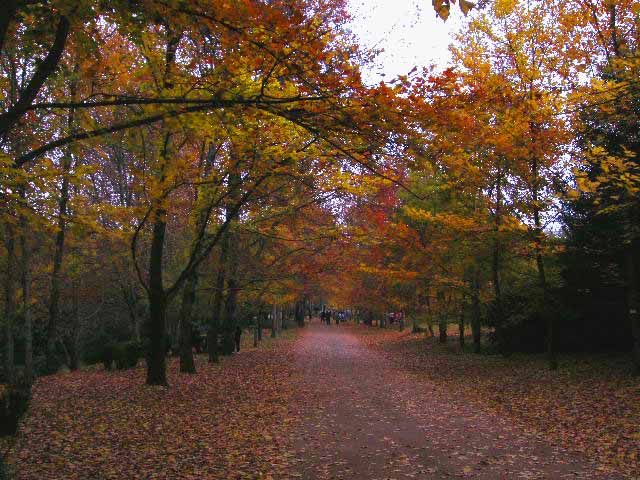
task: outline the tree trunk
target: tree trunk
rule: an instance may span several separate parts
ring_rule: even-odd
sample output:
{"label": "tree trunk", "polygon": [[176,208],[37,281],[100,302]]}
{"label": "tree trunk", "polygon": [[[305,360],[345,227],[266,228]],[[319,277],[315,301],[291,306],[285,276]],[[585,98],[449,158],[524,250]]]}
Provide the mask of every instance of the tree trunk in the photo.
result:
{"label": "tree trunk", "polygon": [[222,309],[224,297],[224,290],[227,264],[227,260],[229,245],[229,234],[227,230],[221,242],[218,269],[216,280],[212,313],[210,320],[210,327],[208,333],[208,338],[207,342],[208,348],[208,357],[210,363],[217,363],[219,352],[218,340],[220,324],[220,318],[222,314]]}
{"label": "tree trunk", "polygon": [[[21,215],[21,230],[20,241],[21,245],[22,277],[22,302],[24,322],[25,356],[25,376],[27,381],[31,382],[34,377],[33,354],[33,336],[32,319],[31,296],[32,277],[31,270],[31,249],[29,223],[25,215]],[[24,189],[22,193],[24,199]]]}
{"label": "tree trunk", "polygon": [[465,345],[465,319],[464,304],[463,304],[460,311],[458,327],[459,329],[459,342],[461,349],[464,349]]}
{"label": "tree trunk", "polygon": [[218,356],[219,352],[218,339],[221,323],[220,318],[222,315],[222,307],[224,299],[224,288],[227,271],[227,259],[229,251],[229,230],[224,235],[220,244],[220,256],[218,260],[218,274],[216,278],[216,287],[213,299],[213,311],[211,317],[211,321],[209,325],[209,331],[207,339],[207,348],[209,355],[209,363],[218,363]]}
{"label": "tree trunk", "polygon": [[4,369],[7,379],[7,383],[12,383],[15,378],[14,328],[15,316],[16,278],[15,233],[12,225],[7,224],[5,234],[6,235],[5,244],[7,255],[6,263],[7,267],[4,287],[5,306],[4,304],[5,327]]}
{"label": "tree trunk", "polygon": [[297,326],[301,328],[304,327],[304,300],[300,300],[296,302],[295,307],[295,317]]}
{"label": "tree trunk", "polygon": [[79,303],[77,279],[73,279],[73,295],[72,318],[72,329],[71,334],[72,336],[71,341],[70,364],[69,366],[72,371],[76,371],[79,369],[81,356],[80,347],[80,326],[79,307]]}
{"label": "tree trunk", "polygon": [[546,342],[547,346],[547,355],[548,365],[551,370],[556,370],[558,366],[554,343],[554,312],[548,307],[549,297],[547,289],[546,277],[541,249],[540,245],[537,241],[536,246],[536,262],[538,270],[540,284],[542,291],[542,303],[544,314],[546,318],[547,334]]}
{"label": "tree trunk", "polygon": [[150,255],[149,280],[149,329],[150,343],[147,361],[147,385],[167,385],[165,350],[165,324],[167,300],[163,285],[163,268],[162,263],[166,229],[165,210],[157,207],[155,213]]}
{"label": "tree trunk", "polygon": [[185,283],[183,290],[183,294],[180,315],[180,373],[196,373],[195,363],[193,355],[192,334],[192,314],[196,296],[196,290],[198,282],[198,274],[195,270],[189,277]]}
{"label": "tree trunk", "polygon": [[[58,204],[57,231],[56,235],[49,304],[49,316],[47,330],[46,363],[47,373],[54,373],[59,367],[59,362],[56,353],[56,346],[58,338],[59,302],[60,298],[61,274],[65,243],[67,209],[69,198],[69,175],[72,165],[72,156],[69,150],[62,156],[62,182]],[[68,112],[67,125],[70,133],[74,132],[74,122],[75,112],[73,108]],[[70,97],[75,99],[77,95],[77,79],[72,78],[70,86]],[[80,65],[76,62],[73,69],[75,75]]]}
{"label": "tree trunk", "polygon": [[494,310],[495,335],[498,346],[502,353],[506,355],[506,341],[504,329],[504,318],[502,300],[502,293],[500,273],[501,261],[501,250],[500,233],[501,217],[502,195],[502,172],[499,170],[496,182],[496,199],[494,221],[494,242],[492,260],[492,279],[494,294],[495,309]]}
{"label": "tree trunk", "polygon": [[638,287],[637,274],[633,249],[633,244],[625,245],[625,270],[627,286],[626,290],[628,318],[631,326],[633,341],[633,362],[634,374],[640,375],[640,316],[639,312],[640,306],[640,296],[638,292]]}
{"label": "tree trunk", "polygon": [[277,308],[275,304],[274,304],[272,308],[271,332],[271,338],[276,338],[277,336]]}
{"label": "tree trunk", "polygon": [[[448,319],[447,312],[449,301],[447,301],[445,306],[445,300],[446,294],[442,291],[438,291],[437,296],[437,305],[440,312],[438,320],[439,336],[439,342],[443,344],[447,344],[447,333]],[[444,309],[445,313],[442,313]]]}
{"label": "tree trunk", "polygon": [[547,346],[547,355],[548,365],[551,370],[556,370],[558,366],[554,342],[554,313],[549,307],[549,301],[550,301],[543,258],[543,251],[542,244],[544,235],[541,223],[539,203],[538,199],[539,195],[538,188],[538,161],[534,157],[532,167],[534,176],[533,183],[533,203],[535,246],[536,263],[538,271],[539,284],[542,292],[542,309],[546,318],[547,334],[546,342]]}
{"label": "tree trunk", "polygon": [[254,326],[253,343],[253,347],[256,348],[257,348],[258,344],[258,321],[256,317],[256,325]]}
{"label": "tree trunk", "polygon": [[63,162],[63,177],[58,206],[58,228],[55,240],[55,247],[50,291],[49,310],[49,316],[47,330],[46,364],[48,373],[55,373],[59,366],[59,361],[56,354],[56,348],[58,333],[59,305],[61,278],[61,270],[64,253],[66,228],[66,224],[67,206],[69,198],[69,183],[68,176],[71,165],[71,157],[65,156]]}
{"label": "tree trunk", "polygon": [[235,346],[234,335],[234,327],[236,324],[237,294],[238,296],[237,270],[238,268],[236,239],[234,234],[229,231],[229,238],[228,253],[226,261],[227,265],[226,269],[227,275],[226,297],[224,302],[223,333],[223,354],[228,355],[232,354]]}
{"label": "tree trunk", "polygon": [[445,315],[440,315],[439,320],[438,329],[439,327],[439,342],[443,344],[447,344],[447,316]]}
{"label": "tree trunk", "polygon": [[480,287],[479,272],[476,270],[473,275],[472,282],[471,324],[473,339],[473,345],[474,353],[481,353],[481,323],[480,300],[479,296],[480,294]]}

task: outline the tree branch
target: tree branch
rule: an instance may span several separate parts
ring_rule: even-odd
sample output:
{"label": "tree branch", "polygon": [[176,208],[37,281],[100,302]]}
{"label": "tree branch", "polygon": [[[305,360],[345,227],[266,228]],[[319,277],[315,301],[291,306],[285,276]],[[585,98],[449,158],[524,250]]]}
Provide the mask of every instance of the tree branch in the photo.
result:
{"label": "tree branch", "polygon": [[55,37],[54,42],[46,57],[38,66],[33,76],[27,85],[21,92],[18,102],[14,105],[6,112],[0,115],[0,136],[5,136],[20,119],[31,105],[47,78],[53,73],[59,62],[62,54],[65,48],[70,29],[70,24],[67,18],[62,16],[58,24]]}

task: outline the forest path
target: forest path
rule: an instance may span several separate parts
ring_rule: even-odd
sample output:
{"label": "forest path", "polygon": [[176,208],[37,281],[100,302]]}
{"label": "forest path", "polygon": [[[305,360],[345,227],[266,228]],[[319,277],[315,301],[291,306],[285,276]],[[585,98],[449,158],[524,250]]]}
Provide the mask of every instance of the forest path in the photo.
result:
{"label": "forest path", "polygon": [[597,471],[596,465],[583,456],[541,442],[509,422],[458,399],[442,385],[427,380],[393,365],[385,355],[366,346],[355,327],[311,324],[297,341],[294,354],[296,365],[302,372],[299,393],[305,401],[299,412],[305,417],[296,442],[297,476],[307,479],[439,479],[462,478],[493,479],[614,479],[623,477]]}

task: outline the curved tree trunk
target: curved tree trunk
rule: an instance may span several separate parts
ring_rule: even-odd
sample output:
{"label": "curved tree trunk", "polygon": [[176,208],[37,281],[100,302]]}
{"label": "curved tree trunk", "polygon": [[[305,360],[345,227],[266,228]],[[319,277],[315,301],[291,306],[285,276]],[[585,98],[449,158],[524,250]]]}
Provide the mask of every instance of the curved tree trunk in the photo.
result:
{"label": "curved tree trunk", "polygon": [[[148,290],[149,306],[149,351],[147,355],[147,375],[146,384],[151,385],[167,385],[166,366],[166,347],[165,343],[166,325],[166,311],[168,303],[168,299],[163,283],[163,259],[166,231],[166,218],[167,212],[162,204],[158,202],[153,213],[153,225],[149,263],[149,286]],[[181,34],[173,31],[167,26],[167,42],[165,52],[165,59],[163,81],[163,89],[172,88],[172,70]],[[166,169],[172,149],[172,136],[166,125],[163,125],[163,144],[161,153],[158,177],[159,183],[164,188]]]}
{"label": "curved tree trunk", "polygon": [[167,300],[163,285],[163,269],[162,264],[166,229],[165,212],[163,208],[157,208],[155,214],[150,255],[149,278],[149,338],[150,342],[147,360],[147,385],[167,385],[165,350],[165,323]]}

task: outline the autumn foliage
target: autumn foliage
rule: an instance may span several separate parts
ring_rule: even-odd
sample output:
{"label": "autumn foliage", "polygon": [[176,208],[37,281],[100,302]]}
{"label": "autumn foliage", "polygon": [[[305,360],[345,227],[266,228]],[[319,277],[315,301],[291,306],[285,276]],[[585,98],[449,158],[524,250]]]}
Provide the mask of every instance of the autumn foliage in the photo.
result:
{"label": "autumn foliage", "polygon": [[[271,412],[285,410],[289,388],[266,353],[264,370],[254,356],[223,372],[216,365],[235,350],[236,334],[278,338],[287,327],[301,326],[327,307],[356,322],[384,327],[394,320],[434,337],[446,346],[454,325],[460,350],[489,355],[544,354],[550,383],[565,373],[567,354],[611,354],[618,358],[625,387],[640,370],[639,112],[638,3],[633,0],[433,0],[427,10],[445,21],[452,13],[466,19],[452,43],[449,66],[418,66],[400,77],[372,84],[367,79],[377,51],[364,49],[351,31],[348,0],[79,0],[6,0],[0,7],[0,258],[2,353],[1,381],[10,389],[36,381],[33,412],[24,422],[25,443],[16,454],[37,475],[50,475],[69,452],[59,434],[66,402],[80,392],[82,424],[71,444],[76,478],[129,476],[135,467],[113,460],[140,436],[178,427],[145,448],[168,448],[171,468],[185,473],[197,455],[213,455],[219,478],[235,462],[246,476],[269,463],[273,423],[263,438],[235,438],[234,429],[263,418],[249,406]],[[582,443],[620,442],[622,459],[633,461],[624,411],[614,423],[627,440],[598,424]],[[27,445],[46,436],[62,449],[46,461]],[[196,451],[198,438],[219,435],[225,446],[213,452]],[[509,387],[523,416],[539,402]],[[500,389],[500,374],[488,370],[484,390]],[[252,379],[246,403],[236,385],[244,374]],[[227,458],[247,449],[266,453],[253,459]],[[106,374],[92,365],[115,363],[121,372]],[[195,414],[216,419],[215,430],[196,422]],[[182,414],[185,425],[177,425],[162,406]],[[130,422],[142,422],[132,437],[125,431]],[[98,432],[91,446],[81,430]],[[261,375],[279,377],[265,389]],[[542,425],[542,434],[565,435]],[[440,362],[415,354],[418,363]],[[194,397],[208,401],[191,409]]]}

